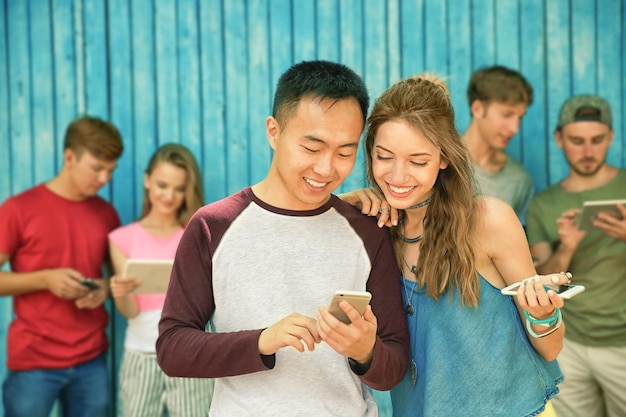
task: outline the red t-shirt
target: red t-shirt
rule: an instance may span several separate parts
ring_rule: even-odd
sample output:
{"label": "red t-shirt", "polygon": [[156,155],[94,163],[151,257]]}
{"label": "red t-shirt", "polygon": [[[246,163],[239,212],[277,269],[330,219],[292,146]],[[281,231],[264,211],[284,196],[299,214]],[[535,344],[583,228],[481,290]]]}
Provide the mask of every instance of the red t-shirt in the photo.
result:
{"label": "red t-shirt", "polygon": [[[41,184],[6,200],[0,207],[0,252],[9,254],[12,272],[30,272],[44,269],[74,268],[86,277],[102,277],[102,266],[108,256],[107,234],[121,224],[114,208],[102,198],[95,196],[79,202],[65,199],[50,191],[45,185]],[[46,290],[14,296],[13,306],[15,317],[9,329],[7,369],[15,370],[50,369],[71,367],[94,358],[107,349],[108,345],[105,332],[109,317],[103,306],[93,309],[77,309],[74,301],[62,299]]]}

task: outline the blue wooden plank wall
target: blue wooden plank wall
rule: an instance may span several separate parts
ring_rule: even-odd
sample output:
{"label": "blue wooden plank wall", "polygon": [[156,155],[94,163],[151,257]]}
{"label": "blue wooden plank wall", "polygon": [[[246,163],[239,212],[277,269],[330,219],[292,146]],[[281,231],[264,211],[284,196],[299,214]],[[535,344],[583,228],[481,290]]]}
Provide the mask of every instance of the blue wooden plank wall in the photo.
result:
{"label": "blue wooden plank wall", "polygon": [[[0,201],[53,176],[60,169],[63,134],[66,125],[79,114],[88,113],[112,120],[122,131],[127,147],[112,181],[101,193],[117,207],[124,224],[136,218],[141,207],[141,174],[152,151],[161,144],[173,141],[187,145],[202,163],[207,202],[216,200],[262,179],[272,157],[264,135],[264,120],[270,112],[277,77],[293,63],[318,57],[343,62],[363,76],[374,98],[399,77],[428,70],[447,79],[457,112],[457,127],[463,132],[470,118],[464,91],[471,72],[480,66],[498,63],[521,70],[535,87],[535,102],[529,109],[519,134],[510,145],[509,151],[530,170],[538,191],[566,175],[567,167],[551,136],[561,102],[574,93],[596,93],[605,97],[613,106],[615,138],[608,160],[613,165],[624,166],[626,155],[626,6],[622,0],[143,0],[0,0]],[[112,347],[110,361],[113,376],[121,353],[125,322],[119,315],[113,313],[110,328]],[[0,364],[6,361],[5,338],[11,315],[11,300],[0,298]],[[342,190],[363,186],[363,154]],[[0,366],[0,380],[7,371]]]}

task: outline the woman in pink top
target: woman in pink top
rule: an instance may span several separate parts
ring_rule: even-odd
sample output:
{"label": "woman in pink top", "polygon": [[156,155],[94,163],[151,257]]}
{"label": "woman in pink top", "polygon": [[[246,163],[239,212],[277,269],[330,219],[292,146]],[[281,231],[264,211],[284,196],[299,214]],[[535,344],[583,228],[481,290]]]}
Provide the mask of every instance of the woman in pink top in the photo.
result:
{"label": "woman in pink top", "polygon": [[195,211],[203,205],[203,189],[201,175],[196,161],[189,149],[177,144],[165,144],[152,155],[144,176],[144,197],[143,210],[139,220],[109,233],[109,246],[115,274],[111,280],[111,291],[117,308],[128,320],[122,362],[120,370],[120,413],[122,417],[161,416],[166,408],[171,417],[183,416],[188,417],[207,416],[212,396],[213,381],[209,379],[174,378],[166,376],[159,367],[156,360],[155,345],[158,334],[158,325],[165,294],[132,293],[140,284],[136,278],[121,276],[126,260],[130,258],[153,259],[173,259],[185,226]]}

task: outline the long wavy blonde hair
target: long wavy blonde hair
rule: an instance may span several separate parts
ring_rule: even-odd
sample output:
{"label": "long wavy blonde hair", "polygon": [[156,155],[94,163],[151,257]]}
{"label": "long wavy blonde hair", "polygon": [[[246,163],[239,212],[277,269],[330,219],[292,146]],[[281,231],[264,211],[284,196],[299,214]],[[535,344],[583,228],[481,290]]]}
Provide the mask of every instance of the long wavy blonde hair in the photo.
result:
{"label": "long wavy blonde hair", "polygon": [[[446,169],[440,170],[433,188],[433,199],[428,206],[424,223],[424,236],[421,242],[420,253],[415,273],[418,284],[427,289],[427,294],[436,300],[449,289],[457,289],[464,305],[477,306],[480,288],[472,245],[476,209],[475,188],[469,156],[454,125],[454,112],[448,89],[443,81],[430,74],[422,74],[398,81],[377,98],[367,122],[367,133],[365,139],[367,180],[382,193],[373,176],[372,167],[372,154],[376,135],[380,125],[393,120],[402,120],[411,126],[440,150],[443,159],[448,165]],[[397,226],[391,229],[398,258],[401,252],[403,243]],[[405,218],[405,212],[400,211],[400,226]]]}

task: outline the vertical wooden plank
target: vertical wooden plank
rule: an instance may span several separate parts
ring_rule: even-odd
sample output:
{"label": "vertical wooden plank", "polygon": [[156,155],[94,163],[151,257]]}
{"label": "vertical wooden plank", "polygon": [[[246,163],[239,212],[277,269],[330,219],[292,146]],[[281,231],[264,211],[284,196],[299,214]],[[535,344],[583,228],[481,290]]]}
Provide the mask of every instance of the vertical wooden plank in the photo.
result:
{"label": "vertical wooden plank", "polygon": [[495,43],[496,59],[496,63],[515,69],[520,68],[520,33],[523,28],[524,32],[526,29],[520,26],[520,4],[519,0],[509,0],[505,1],[495,1],[495,30],[493,35]]}
{"label": "vertical wooden plank", "polygon": [[[106,31],[105,21],[102,17],[106,15],[104,0],[83,0],[82,9],[82,20],[79,24],[84,34],[84,50],[82,54],[84,61],[83,66],[84,72],[83,76],[84,84],[82,94],[85,104],[85,112],[90,115],[99,117],[105,120],[109,120],[108,79],[108,63]],[[107,200],[111,201],[111,184],[109,183],[100,189],[98,194]]]}
{"label": "vertical wooden plank", "polygon": [[[126,147],[127,157],[131,157],[133,173],[132,178],[142,178],[145,167],[157,144],[157,98],[155,74],[158,70],[155,65],[155,33],[154,8],[151,0],[144,0],[130,2],[130,15],[132,67],[132,82],[133,100],[132,109],[134,130],[131,135],[132,140]],[[133,219],[140,215],[143,193],[143,185],[135,187],[134,199],[137,203],[133,215]]]}
{"label": "vertical wooden plank", "polygon": [[178,75],[180,134],[180,142],[189,148],[196,158],[200,161],[202,146],[200,111],[201,107],[200,88],[199,29],[197,0],[178,0],[177,6],[178,21],[177,25],[178,51]]}
{"label": "vertical wooden plank", "polygon": [[76,81],[74,31],[73,0],[54,0],[52,4],[53,58],[53,66],[55,93],[54,100],[55,125],[56,129],[55,138],[58,150],[55,155],[57,171],[62,167],[62,153],[65,130],[70,122],[78,115],[77,104]]}
{"label": "vertical wooden plank", "polygon": [[30,47],[32,74],[32,133],[35,146],[33,156],[34,182],[38,183],[46,181],[53,177],[56,173],[54,160],[51,156],[56,154],[54,137],[53,96],[53,74],[51,70],[52,64],[52,48],[51,41],[50,10],[48,2],[30,6]]}
{"label": "vertical wooden plank", "polygon": [[545,52],[544,4],[544,0],[529,0],[522,2],[520,10],[521,44],[521,71],[532,86],[534,91],[534,102],[528,109],[522,123],[521,160],[532,176],[536,191],[540,191],[549,185],[546,171],[548,162],[547,157],[548,143],[551,139],[553,129],[546,117],[547,113],[545,98],[546,94],[545,65],[546,67]]}
{"label": "vertical wooden plank", "polygon": [[626,167],[626,8],[622,4],[621,11],[622,11],[621,18],[621,69],[621,89],[622,93],[621,102],[621,112],[616,114],[621,126],[622,135],[620,136],[623,145],[622,152],[621,167]]}
{"label": "vertical wooden plank", "polygon": [[85,84],[84,88],[85,106],[86,113],[108,120],[109,111],[108,94],[107,90],[108,76],[108,65],[106,30],[105,21],[102,17],[106,15],[104,0],[83,0],[83,13],[82,24],[84,36],[84,76]]}
{"label": "vertical wooden plank", "polygon": [[[497,63],[516,70],[520,70],[520,43],[519,4],[517,0],[509,0],[495,2],[495,30],[494,35]],[[519,161],[522,161],[521,154],[521,139],[523,135],[523,130],[521,125],[520,130],[512,139],[506,149],[506,152]]]}
{"label": "vertical wooden plank", "polygon": [[31,108],[31,99],[29,40],[29,22],[28,3],[15,1],[9,4],[7,16],[8,20],[7,29],[8,36],[9,88],[10,93],[9,104],[11,111],[10,121],[11,131],[11,158],[13,162],[11,174],[11,193],[15,194],[34,185],[32,165],[33,148],[31,126],[32,115]]}
{"label": "vertical wooden plank", "polygon": [[621,9],[624,8],[623,3],[621,8],[619,2],[615,0],[604,0],[596,3],[597,17],[597,38],[596,42],[597,54],[598,95],[604,98],[610,103],[613,115],[614,140],[607,156],[607,162],[612,165],[622,166],[622,155],[624,151],[624,133],[623,126],[624,118],[622,117],[624,105],[622,99],[625,83],[625,70],[622,61],[626,34],[620,26],[621,20]]}
{"label": "vertical wooden plank", "polygon": [[[7,48],[7,38],[4,31],[0,37],[0,205],[11,195],[10,176],[12,162],[11,155],[10,119],[9,94],[9,66]],[[8,24],[6,11],[7,7],[6,0],[0,0],[0,27],[7,28]],[[4,350],[0,348],[0,360],[3,360]],[[0,373],[2,369],[0,366]]]}
{"label": "vertical wooden plank", "polygon": [[227,192],[231,194],[250,184],[249,168],[250,164],[248,152],[249,140],[247,136],[249,115],[247,99],[249,92],[246,81],[249,67],[247,47],[245,1],[241,0],[230,0],[224,2],[223,8],[224,12],[225,32],[226,86],[226,116]]}
{"label": "vertical wooden plank", "polygon": [[[277,81],[280,76],[294,61],[293,54],[292,13],[292,4],[291,0],[270,0],[268,6],[269,10],[270,64],[270,81],[271,85],[270,94],[270,106],[273,106],[273,98]],[[340,37],[344,33],[340,30]],[[344,49],[342,49],[342,58],[344,53]],[[353,44],[349,46],[353,48]]]}
{"label": "vertical wooden plank", "polygon": [[294,0],[294,7],[292,8],[293,18],[293,42],[294,48],[293,52],[294,58],[294,64],[306,60],[316,59],[317,55],[316,45],[315,28],[316,15],[315,4],[314,0],[304,1],[300,1]]}
{"label": "vertical wooden plank", "polygon": [[158,1],[154,2],[154,20],[156,60],[155,65],[156,72],[157,106],[157,139],[159,145],[171,142],[180,143],[179,133],[180,131],[179,124],[178,63],[179,59],[177,47],[177,16],[176,3],[172,1]]}
{"label": "vertical wooden plank", "polygon": [[[548,125],[553,130],[556,125],[561,105],[571,94],[571,68],[570,39],[568,35],[570,31],[570,9],[568,0],[551,0],[545,2],[546,14],[546,50],[553,52],[547,54],[547,90],[546,105]],[[567,176],[568,170],[562,152],[551,137],[548,143],[548,161],[547,170],[548,184],[552,184]]]}
{"label": "vertical wooden plank", "polygon": [[364,19],[364,41],[363,45],[365,60],[365,64],[363,77],[373,99],[381,94],[388,86],[387,47],[388,47],[385,36],[387,13],[384,2],[371,2],[363,9]]}
{"label": "vertical wooden plank", "polygon": [[134,128],[133,117],[131,35],[130,6],[126,0],[109,0],[107,9],[108,35],[108,50],[110,73],[109,87],[110,97],[110,120],[119,130],[122,136],[125,150],[113,174],[112,201],[118,212],[123,224],[128,224],[136,218],[137,207],[141,202],[128,196],[134,196],[137,186],[141,187],[141,178],[135,175],[133,169],[134,144],[133,132]]}
{"label": "vertical wooden plank", "polygon": [[448,19],[447,23],[448,33],[448,48],[449,72],[447,78],[447,82],[451,97],[455,110],[455,123],[460,133],[464,132],[469,124],[470,118],[469,106],[467,102],[467,87],[472,71],[472,52],[471,35],[472,29],[470,17],[471,15],[471,0],[448,0],[447,6],[448,12]]}
{"label": "vertical wooden plank", "polygon": [[[10,176],[12,160],[11,155],[10,120],[9,105],[9,95],[8,74],[9,76],[7,45],[7,34],[5,29],[0,37],[0,205],[11,195],[10,182]],[[13,315],[12,308],[12,297],[0,297],[0,365],[0,380],[4,381],[6,377],[7,371],[5,366],[7,359],[7,332]],[[7,0],[0,0],[0,27],[7,29],[8,25]],[[10,270],[8,264],[4,264],[0,269],[4,271]],[[3,416],[3,409],[0,413]]]}
{"label": "vertical wooden plank", "polygon": [[317,0],[316,17],[317,15],[316,24],[315,36],[317,48],[317,58],[331,61],[338,62],[340,58],[339,29],[339,3],[335,0]]}
{"label": "vertical wooden plank", "polygon": [[208,202],[223,198],[227,195],[226,147],[225,116],[226,109],[225,76],[224,70],[225,66],[224,35],[222,2],[217,0],[201,1],[199,6],[201,46],[200,51],[202,101],[201,115],[202,123],[203,148],[201,168],[204,182],[205,198]]}
{"label": "vertical wooden plank", "polygon": [[426,67],[425,60],[425,51],[424,42],[426,38],[425,31],[424,4],[424,0],[401,1],[400,12],[402,53],[402,62],[401,77],[407,77],[413,74],[420,73],[424,71]]}
{"label": "vertical wooden plank", "polygon": [[265,133],[265,120],[271,112],[271,93],[270,66],[268,54],[269,46],[269,12],[266,0],[250,0],[248,6],[248,50],[249,58],[248,85],[250,85],[249,113],[249,117],[247,137],[249,138],[250,184],[257,183],[266,176],[270,162],[271,149],[268,144]]}
{"label": "vertical wooden plank", "polygon": [[443,1],[438,2],[428,1],[425,7],[425,17],[426,35],[424,40],[425,44],[425,70],[433,73],[440,77],[444,77],[449,72],[448,67],[447,53],[448,36],[446,16],[447,12],[446,7],[447,3]]}
{"label": "vertical wooden plank", "polygon": [[365,68],[365,61],[363,43],[364,36],[363,17],[363,3],[359,0],[339,0],[339,41],[341,46],[340,51],[340,61],[358,74],[363,75]]}
{"label": "vertical wooden plank", "polygon": [[387,73],[388,77],[387,84],[389,86],[395,82],[402,78],[402,54],[403,54],[401,38],[401,0],[387,0],[387,29],[386,34],[388,47],[387,62]]}
{"label": "vertical wooden plank", "polygon": [[[363,45],[364,32],[363,21],[363,2],[356,0],[341,0],[339,3],[339,34],[341,63],[342,63],[363,77],[365,70],[365,61]],[[364,152],[360,145],[353,170],[340,187],[335,192],[337,193],[364,187],[366,183],[364,169]],[[374,101],[372,96],[370,102]]]}
{"label": "vertical wooden plank", "polygon": [[572,94],[576,94],[593,93],[597,91],[596,72],[596,29],[594,0],[574,0],[572,9],[571,30],[572,60],[571,58],[573,89]]}
{"label": "vertical wooden plank", "polygon": [[494,0],[472,0],[472,12],[471,16],[472,28],[472,53],[473,57],[472,68],[477,69],[484,66],[492,65],[495,61],[496,56],[495,49],[495,20],[494,15],[495,9]]}

